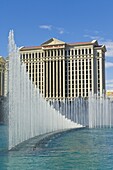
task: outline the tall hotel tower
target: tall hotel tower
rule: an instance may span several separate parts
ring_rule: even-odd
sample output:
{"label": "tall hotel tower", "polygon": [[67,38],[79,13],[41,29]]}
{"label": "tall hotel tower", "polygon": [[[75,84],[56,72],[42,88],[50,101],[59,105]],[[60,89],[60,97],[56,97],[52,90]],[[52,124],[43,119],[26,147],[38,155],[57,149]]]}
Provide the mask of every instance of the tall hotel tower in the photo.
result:
{"label": "tall hotel tower", "polygon": [[98,93],[102,94],[105,89],[105,57],[106,47],[103,45],[99,45],[96,39],[90,42],[72,43],[66,43],[55,38],[51,38],[51,39],[45,42],[39,46],[25,47],[20,48],[20,53],[21,61],[26,64],[26,71],[29,73],[29,77],[40,90],[44,98],[49,99],[61,99],[79,97],[88,97],[90,92],[94,93]]}
{"label": "tall hotel tower", "polygon": [[4,96],[4,92],[5,82],[5,59],[4,58],[0,56],[0,96]]}

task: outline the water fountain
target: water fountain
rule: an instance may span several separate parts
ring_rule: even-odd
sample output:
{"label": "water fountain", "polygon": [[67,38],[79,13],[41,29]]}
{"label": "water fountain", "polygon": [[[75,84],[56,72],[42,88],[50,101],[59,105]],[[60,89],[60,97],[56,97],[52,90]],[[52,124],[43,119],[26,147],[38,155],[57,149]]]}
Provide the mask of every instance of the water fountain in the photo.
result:
{"label": "water fountain", "polygon": [[[67,99],[64,101],[60,101],[64,104],[59,104],[61,105],[60,107],[61,113],[66,117],[79,124],[82,124],[83,126],[87,126],[90,128],[96,128],[96,127],[100,128],[105,127],[110,127],[110,129],[113,125],[113,98],[108,98],[104,93],[101,97],[99,94],[94,94],[93,96],[91,92],[90,95],[88,99],[81,98]],[[57,109],[57,105],[56,102],[60,102],[58,101],[55,101],[55,105],[54,102],[52,102],[55,109],[57,110],[60,108],[58,107]]]}
{"label": "water fountain", "polygon": [[101,128],[107,126],[105,127],[110,127],[110,129],[112,125],[113,127],[113,99],[111,99],[107,97],[103,94],[102,96],[96,95],[98,94],[92,95],[90,94],[88,101],[89,105],[89,127],[92,128],[100,127]]}
{"label": "water fountain", "polygon": [[[88,100],[86,100],[83,98],[72,98],[74,99],[69,99],[58,101],[60,100],[52,101],[51,100],[51,105],[53,105],[53,106],[56,110],[60,110],[60,112],[63,116],[64,114],[66,118],[70,119],[75,122],[79,124],[82,124],[83,126],[87,126],[89,125],[88,114],[89,113],[88,110]],[[60,102],[60,107],[59,105]]]}
{"label": "water fountain", "polygon": [[[29,80],[29,76],[26,70],[25,64],[21,64],[19,54],[19,50],[16,46],[14,40],[14,36],[13,31],[10,31],[9,36],[9,149],[13,148],[20,143],[32,137],[51,132],[60,131],[65,130],[63,129],[77,128],[85,126],[89,126],[91,128],[109,126],[110,128],[113,124],[113,101],[105,96],[90,95],[88,99],[80,98],[67,99],[59,101],[60,100],[52,100],[47,102],[41,95],[38,88],[36,88],[34,84]],[[32,76],[31,79],[32,81]]]}
{"label": "water fountain", "polygon": [[20,58],[19,55],[19,50],[16,46],[15,42],[14,41],[14,35],[13,31],[10,31],[9,36],[9,149],[10,149],[22,142],[30,138],[43,134],[60,130],[61,131],[65,129],[78,128],[83,126],[81,125],[76,123],[67,118],[63,115],[60,113],[59,109],[57,110],[53,107],[49,105],[49,104],[41,95],[38,88],[35,88],[35,85],[29,80],[29,76],[27,72],[26,73],[26,68],[24,64],[21,64]]}

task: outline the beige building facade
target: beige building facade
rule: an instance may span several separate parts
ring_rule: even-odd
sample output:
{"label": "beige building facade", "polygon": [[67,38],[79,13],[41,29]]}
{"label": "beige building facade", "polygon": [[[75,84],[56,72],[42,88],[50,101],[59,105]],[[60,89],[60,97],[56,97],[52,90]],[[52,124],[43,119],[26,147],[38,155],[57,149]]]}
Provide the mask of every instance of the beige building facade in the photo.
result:
{"label": "beige building facade", "polygon": [[7,96],[8,95],[9,87],[9,61],[8,57],[6,58],[5,59],[5,71],[4,84],[4,96]]}
{"label": "beige building facade", "polygon": [[91,91],[94,95],[94,93],[98,93],[102,94],[105,89],[105,57],[106,47],[103,45],[99,45],[96,39],[90,42],[72,43],[67,43],[54,38],[50,39],[39,46],[29,47],[24,47],[20,48],[20,53],[21,61],[26,64],[26,70],[29,74],[29,77],[33,82],[40,90],[44,98],[49,99],[60,99],[80,97],[88,97]]}
{"label": "beige building facade", "polygon": [[1,55],[0,58],[0,96],[4,96],[4,92],[5,80],[5,60]]}

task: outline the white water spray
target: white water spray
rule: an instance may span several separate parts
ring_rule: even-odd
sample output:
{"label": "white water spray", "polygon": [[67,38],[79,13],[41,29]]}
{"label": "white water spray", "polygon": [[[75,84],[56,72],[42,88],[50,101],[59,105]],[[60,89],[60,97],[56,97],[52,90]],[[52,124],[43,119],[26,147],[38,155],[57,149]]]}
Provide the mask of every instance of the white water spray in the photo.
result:
{"label": "white water spray", "polygon": [[[13,31],[10,31],[9,36],[9,149],[13,148],[18,144],[32,137],[47,133],[66,129],[83,127],[84,126],[88,126],[91,128],[108,126],[111,127],[113,126],[113,100],[110,99],[103,95],[103,96],[94,95],[93,97],[91,94],[88,100],[81,98],[69,99],[58,101],[60,100],[54,100],[47,102],[41,95],[38,88],[36,88],[34,84],[29,79],[29,75],[26,71],[25,64],[21,64],[19,53],[19,49],[15,46],[14,37]],[[32,81],[32,76],[31,79]]]}
{"label": "white water spray", "polygon": [[97,94],[93,95],[90,95],[88,100],[89,100],[89,127],[92,128],[101,127],[99,128],[106,127],[112,127],[113,125],[113,99],[111,99],[107,97],[103,94],[102,96],[98,96]]}
{"label": "white water spray", "polygon": [[18,144],[26,140],[35,136],[36,136],[50,132],[55,131],[66,129],[77,128],[82,127],[82,126],[72,121],[64,116],[60,113],[59,109],[57,110],[46,101],[43,98],[40,93],[38,88],[35,88],[34,84],[29,80],[29,76],[26,70],[25,64],[21,64],[19,53],[19,49],[16,46],[14,40],[14,36],[13,31],[10,31],[9,36],[9,149],[10,149],[14,147]]}

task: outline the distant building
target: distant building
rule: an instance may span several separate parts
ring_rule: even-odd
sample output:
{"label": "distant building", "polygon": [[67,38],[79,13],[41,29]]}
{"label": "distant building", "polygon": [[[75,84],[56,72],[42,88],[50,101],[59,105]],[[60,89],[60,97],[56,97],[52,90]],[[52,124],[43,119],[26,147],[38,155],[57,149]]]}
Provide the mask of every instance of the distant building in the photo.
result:
{"label": "distant building", "polygon": [[43,43],[39,46],[29,47],[21,47],[20,52],[21,61],[26,64],[26,70],[29,74],[29,77],[40,90],[44,98],[49,99],[61,99],[79,97],[88,97],[90,92],[94,93],[98,93],[102,94],[105,89],[105,57],[106,47],[103,45],[99,45],[96,39],[90,42],[72,43],[67,43],[51,37],[51,39]]}
{"label": "distant building", "polygon": [[0,56],[0,96],[4,96],[4,91],[5,77],[5,59],[4,58]]}
{"label": "distant building", "polygon": [[4,84],[4,96],[7,96],[9,87],[9,61],[8,56],[5,60],[5,71]]}
{"label": "distant building", "polygon": [[111,98],[113,98],[113,90],[107,90],[106,93],[107,96]]}

